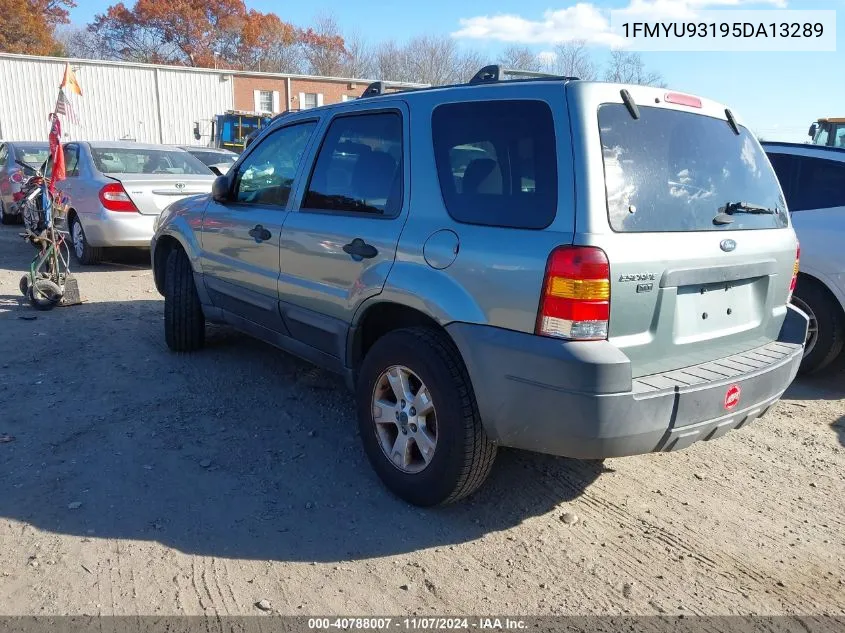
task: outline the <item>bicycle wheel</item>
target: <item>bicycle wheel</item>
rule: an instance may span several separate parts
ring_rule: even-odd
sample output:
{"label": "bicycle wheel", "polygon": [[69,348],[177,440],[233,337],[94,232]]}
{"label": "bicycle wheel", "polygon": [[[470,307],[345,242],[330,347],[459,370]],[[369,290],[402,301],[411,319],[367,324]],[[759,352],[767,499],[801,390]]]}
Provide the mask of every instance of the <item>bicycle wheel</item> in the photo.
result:
{"label": "bicycle wheel", "polygon": [[23,296],[28,296],[30,285],[30,279],[29,275],[23,275],[19,282],[19,287],[20,291]]}
{"label": "bicycle wheel", "polygon": [[61,288],[50,279],[37,279],[29,289],[28,297],[31,304],[36,308],[40,310],[50,310],[60,302],[63,294]]}

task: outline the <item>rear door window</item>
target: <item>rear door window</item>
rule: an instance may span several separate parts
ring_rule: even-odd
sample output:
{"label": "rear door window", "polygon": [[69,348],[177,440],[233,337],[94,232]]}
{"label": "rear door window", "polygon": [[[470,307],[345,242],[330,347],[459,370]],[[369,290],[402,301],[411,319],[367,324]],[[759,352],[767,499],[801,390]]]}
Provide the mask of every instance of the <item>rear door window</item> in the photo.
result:
{"label": "rear door window", "polygon": [[[613,230],[623,232],[673,232],[783,228],[789,225],[785,200],[781,197],[776,176],[758,143],[746,128],[741,127],[737,136],[725,120],[663,108],[640,106],[640,119],[634,119],[623,104],[605,104],[599,107],[598,118],[603,155],[609,220]],[[772,214],[735,211],[732,223],[716,225],[713,220],[727,204],[740,202],[771,210]]]}
{"label": "rear door window", "polygon": [[432,117],[433,142],[439,182],[444,202],[450,216],[458,222],[482,225],[531,229],[541,229],[549,226],[555,217],[557,204],[557,164],[553,115],[546,102],[533,100],[497,100],[447,104],[436,107]]}
{"label": "rear door window", "polygon": [[797,171],[796,184],[789,210],[800,211],[845,206],[845,162],[840,162],[803,156],[795,156]]}
{"label": "rear door window", "polygon": [[67,144],[63,149],[65,158],[66,170],[66,177],[77,177],[79,174],[78,166],[79,154],[78,146],[74,144]]}
{"label": "rear door window", "polygon": [[403,196],[402,184],[403,178],[402,165],[403,147],[401,114],[395,112],[381,112],[338,117],[331,122],[320,148],[301,207],[305,210],[371,214],[393,217],[400,213]]}

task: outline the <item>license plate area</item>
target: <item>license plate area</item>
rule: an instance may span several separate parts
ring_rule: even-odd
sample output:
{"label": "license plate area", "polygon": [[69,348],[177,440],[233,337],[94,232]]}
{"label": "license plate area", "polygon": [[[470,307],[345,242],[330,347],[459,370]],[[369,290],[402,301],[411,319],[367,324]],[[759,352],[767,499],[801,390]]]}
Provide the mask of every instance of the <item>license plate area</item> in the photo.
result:
{"label": "license plate area", "polygon": [[691,285],[678,288],[677,295],[674,334],[675,342],[680,344],[721,337],[755,328],[762,322],[762,314],[765,304],[766,278],[758,278],[738,281]]}

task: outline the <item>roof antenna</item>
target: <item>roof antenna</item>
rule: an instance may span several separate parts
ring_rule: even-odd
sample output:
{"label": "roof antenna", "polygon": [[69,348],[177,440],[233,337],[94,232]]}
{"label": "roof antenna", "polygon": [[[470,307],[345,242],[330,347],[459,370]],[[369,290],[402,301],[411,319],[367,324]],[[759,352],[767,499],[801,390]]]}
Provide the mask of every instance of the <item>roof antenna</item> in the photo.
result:
{"label": "roof antenna", "polygon": [[622,89],[620,92],[622,99],[632,118],[636,120],[640,118],[640,113],[637,105],[634,101],[627,89]]}

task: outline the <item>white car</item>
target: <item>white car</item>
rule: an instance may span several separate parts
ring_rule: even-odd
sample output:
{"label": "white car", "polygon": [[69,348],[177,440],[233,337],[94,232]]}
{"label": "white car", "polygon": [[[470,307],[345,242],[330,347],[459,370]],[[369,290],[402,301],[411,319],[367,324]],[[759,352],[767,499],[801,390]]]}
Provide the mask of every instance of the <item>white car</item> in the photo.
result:
{"label": "white car", "polygon": [[779,178],[800,244],[800,273],[792,301],[810,317],[809,330],[801,370],[806,373],[822,370],[833,362],[842,351],[845,340],[845,149],[794,143],[762,142],[763,146]]}
{"label": "white car", "polygon": [[188,146],[180,146],[180,148],[191,154],[202,162],[213,172],[217,175],[225,175],[236,161],[240,155],[225,149],[211,148]]}

